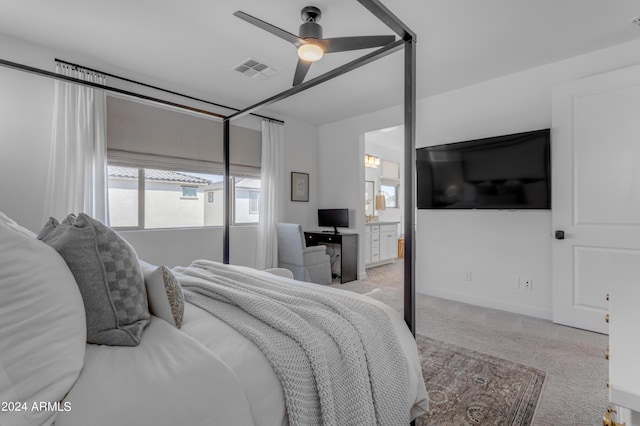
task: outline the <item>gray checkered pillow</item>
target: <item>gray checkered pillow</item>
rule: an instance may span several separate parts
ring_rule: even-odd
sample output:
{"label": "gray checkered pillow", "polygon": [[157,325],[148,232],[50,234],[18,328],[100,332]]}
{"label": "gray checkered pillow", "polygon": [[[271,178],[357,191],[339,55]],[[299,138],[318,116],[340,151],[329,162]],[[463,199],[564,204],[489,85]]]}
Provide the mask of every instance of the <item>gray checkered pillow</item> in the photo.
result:
{"label": "gray checkered pillow", "polygon": [[37,237],[57,250],[67,264],[78,284],[84,302],[87,322],[87,342],[92,343],[119,346],[138,346],[143,330],[150,320],[146,289],[136,252],[130,244],[120,237],[117,233],[93,218],[81,213],[76,217],[70,214],[61,224],[51,218]]}

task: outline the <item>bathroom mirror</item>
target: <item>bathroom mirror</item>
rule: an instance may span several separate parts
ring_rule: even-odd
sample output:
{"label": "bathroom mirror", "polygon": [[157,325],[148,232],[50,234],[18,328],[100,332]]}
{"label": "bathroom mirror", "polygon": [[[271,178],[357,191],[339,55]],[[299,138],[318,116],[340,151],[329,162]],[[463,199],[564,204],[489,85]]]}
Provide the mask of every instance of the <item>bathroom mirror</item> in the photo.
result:
{"label": "bathroom mirror", "polygon": [[373,216],[374,212],[374,181],[365,181],[365,216]]}

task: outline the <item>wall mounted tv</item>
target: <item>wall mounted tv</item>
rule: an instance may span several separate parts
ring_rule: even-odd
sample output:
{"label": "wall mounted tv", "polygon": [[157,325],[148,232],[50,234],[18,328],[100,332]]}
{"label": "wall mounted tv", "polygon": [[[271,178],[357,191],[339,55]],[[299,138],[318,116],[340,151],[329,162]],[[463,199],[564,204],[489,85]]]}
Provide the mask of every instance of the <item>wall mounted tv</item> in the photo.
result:
{"label": "wall mounted tv", "polygon": [[318,209],[318,225],[321,227],[334,227],[334,233],[338,233],[337,227],[342,227],[349,228],[349,214],[348,209],[345,208],[341,209]]}
{"label": "wall mounted tv", "polygon": [[550,144],[550,129],[541,130],[440,145],[420,148],[416,149],[417,173],[417,208],[422,209],[551,209]]}

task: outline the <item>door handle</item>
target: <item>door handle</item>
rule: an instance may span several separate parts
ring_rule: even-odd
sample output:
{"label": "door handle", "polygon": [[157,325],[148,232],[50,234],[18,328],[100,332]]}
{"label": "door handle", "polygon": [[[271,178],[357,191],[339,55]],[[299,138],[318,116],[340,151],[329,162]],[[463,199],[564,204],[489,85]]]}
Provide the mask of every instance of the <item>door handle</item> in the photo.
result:
{"label": "door handle", "polygon": [[565,238],[565,234],[564,231],[560,230],[556,230],[555,233],[555,239],[562,240]]}

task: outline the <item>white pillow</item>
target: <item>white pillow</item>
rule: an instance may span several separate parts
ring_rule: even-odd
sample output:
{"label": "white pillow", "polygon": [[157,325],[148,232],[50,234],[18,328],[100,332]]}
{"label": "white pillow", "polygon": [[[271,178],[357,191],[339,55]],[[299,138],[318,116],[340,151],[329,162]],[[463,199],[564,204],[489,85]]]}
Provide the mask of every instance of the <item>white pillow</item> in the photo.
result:
{"label": "white pillow", "polygon": [[7,216],[4,213],[0,212],[0,223],[16,232],[23,234],[27,236],[35,238],[36,234],[28,229],[23,227]]}
{"label": "white pillow", "polygon": [[150,313],[168,322],[179,329],[182,325],[184,310],[184,297],[181,286],[176,278],[170,270],[165,266],[155,266],[140,260],[140,266],[142,270],[145,282],[149,304],[149,309]]}
{"label": "white pillow", "polygon": [[[80,293],[73,276],[63,260],[54,249],[36,239],[17,232],[11,224],[0,223],[0,402],[18,402],[25,411],[0,412],[0,425],[25,424],[50,425],[56,418],[55,404],[63,399],[78,377],[83,365],[86,339],[86,329],[84,307]],[[34,410],[34,404],[52,402],[52,407],[41,411]]]}

